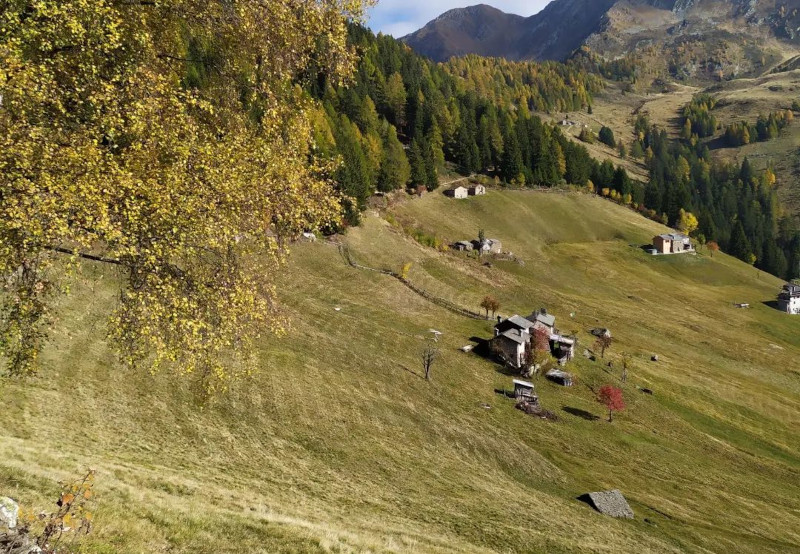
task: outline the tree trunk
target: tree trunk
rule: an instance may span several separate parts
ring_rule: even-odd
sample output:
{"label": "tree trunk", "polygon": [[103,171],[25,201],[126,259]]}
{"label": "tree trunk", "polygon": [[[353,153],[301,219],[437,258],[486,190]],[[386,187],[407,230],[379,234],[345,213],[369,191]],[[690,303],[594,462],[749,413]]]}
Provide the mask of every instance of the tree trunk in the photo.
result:
{"label": "tree trunk", "polygon": [[611,409],[609,409],[609,422],[612,422],[613,420],[613,410]]}

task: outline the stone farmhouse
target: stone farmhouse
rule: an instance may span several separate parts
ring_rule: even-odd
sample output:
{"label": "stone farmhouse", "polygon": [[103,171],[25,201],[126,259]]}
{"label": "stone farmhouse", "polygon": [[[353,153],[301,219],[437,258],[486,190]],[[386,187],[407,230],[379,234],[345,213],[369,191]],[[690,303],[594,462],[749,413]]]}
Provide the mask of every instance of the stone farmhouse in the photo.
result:
{"label": "stone farmhouse", "polygon": [[793,284],[785,284],[778,296],[778,308],[780,310],[793,315],[800,314],[800,286]]}
{"label": "stone farmhouse", "polygon": [[654,254],[674,254],[695,251],[691,241],[688,236],[678,233],[670,233],[656,236],[653,240]]}
{"label": "stone farmhouse", "polygon": [[518,315],[514,315],[504,320],[500,320],[495,326],[495,335],[492,341],[493,348],[514,367],[521,369],[524,363],[526,348],[531,339],[531,333],[534,327],[534,323]]}
{"label": "stone farmhouse", "polygon": [[564,365],[575,357],[576,343],[576,338],[561,335],[555,327],[555,317],[542,308],[526,318],[516,315],[510,317],[504,320],[499,318],[494,330],[495,334],[492,340],[492,347],[497,352],[512,366],[518,369],[522,369],[525,363],[525,355],[536,329],[545,331],[548,335],[551,354],[557,359],[560,365]]}
{"label": "stone farmhouse", "polygon": [[486,187],[481,184],[475,184],[470,186],[467,193],[471,196],[484,195],[486,194]]}

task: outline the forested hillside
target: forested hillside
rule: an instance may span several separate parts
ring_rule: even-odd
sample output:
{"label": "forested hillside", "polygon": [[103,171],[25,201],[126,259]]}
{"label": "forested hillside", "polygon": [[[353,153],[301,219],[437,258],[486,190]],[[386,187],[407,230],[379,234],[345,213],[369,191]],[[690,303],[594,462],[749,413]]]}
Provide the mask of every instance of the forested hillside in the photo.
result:
{"label": "forested hillside", "polygon": [[[602,79],[576,67],[555,63],[514,63],[471,56],[441,66],[421,57],[390,36],[376,36],[361,26],[351,26],[350,41],[361,55],[355,79],[345,85],[335,86],[321,74],[310,80],[309,90],[322,104],[315,118],[316,152],[327,158],[341,157],[342,163],[335,178],[346,199],[346,220],[355,225],[368,197],[375,192],[425,185],[430,191],[438,185],[438,173],[447,161],[454,162],[463,174],[482,172],[516,185],[550,186],[565,182],[584,186],[589,179],[602,179],[604,174],[583,147],[567,139],[558,128],[545,123],[531,112],[557,112],[589,108],[593,94],[602,89]],[[612,182],[595,183],[606,187]]]}
{"label": "forested hillside", "polygon": [[770,170],[756,171],[746,157],[741,164],[719,163],[712,160],[708,145],[698,140],[697,132],[704,136],[712,133],[717,124],[707,108],[710,104],[707,98],[697,98],[685,111],[687,125],[693,132],[689,140],[669,140],[665,131],[650,125],[646,118],[640,116],[636,124],[639,135],[637,141],[641,148],[646,150],[651,179],[645,189],[644,207],[663,215],[664,221],[678,226],[682,209],[694,213],[699,221],[694,233],[701,242],[716,241],[726,252],[777,276],[791,279],[797,277],[800,260],[800,234],[792,218],[783,217],[774,187],[776,175]]}
{"label": "forested hillside", "polygon": [[[346,223],[357,224],[368,197],[375,192],[422,186],[435,189],[446,160],[455,164],[463,174],[484,173],[508,184],[533,186],[586,185],[667,224],[681,228],[681,212],[695,214],[700,225],[688,229],[702,242],[712,241],[739,258],[777,276],[796,278],[800,259],[800,235],[789,219],[783,219],[773,187],[775,178],[771,171],[755,171],[747,161],[737,166],[714,164],[707,145],[699,140],[712,135],[718,126],[713,114],[714,98],[707,94],[697,95],[683,111],[684,141],[671,141],[642,116],[636,121],[631,156],[644,160],[651,175],[647,185],[631,180],[624,169],[607,160],[599,164],[580,143],[568,139],[558,127],[543,122],[536,113],[558,113],[590,109],[593,97],[604,89],[602,78],[588,70],[617,73],[623,69],[575,62],[514,62],[471,55],[436,65],[389,36],[377,36],[360,26],[351,26],[349,40],[361,55],[355,79],[337,87],[320,74],[308,88],[321,104],[314,121],[317,153],[327,158],[342,160],[334,179],[345,195]],[[757,124],[767,139],[778,118],[774,115]],[[792,116],[780,115],[781,125]]]}

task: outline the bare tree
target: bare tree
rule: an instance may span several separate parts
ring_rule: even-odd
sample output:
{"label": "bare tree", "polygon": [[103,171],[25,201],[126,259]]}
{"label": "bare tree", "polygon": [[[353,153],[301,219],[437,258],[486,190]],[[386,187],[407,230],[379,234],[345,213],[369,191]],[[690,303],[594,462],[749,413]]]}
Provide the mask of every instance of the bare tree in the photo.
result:
{"label": "bare tree", "polygon": [[430,376],[432,368],[434,364],[437,360],[439,356],[439,351],[436,347],[428,345],[423,351],[421,355],[425,378],[426,380],[430,380]]}
{"label": "bare tree", "polygon": [[627,381],[628,371],[629,365],[630,367],[632,357],[629,353],[623,352],[621,355],[621,361],[622,369],[621,380],[623,383]]}
{"label": "bare tree", "polygon": [[597,340],[595,343],[595,347],[601,351],[601,358],[604,358],[605,351],[611,347],[613,341],[611,336],[602,335],[597,338]]}

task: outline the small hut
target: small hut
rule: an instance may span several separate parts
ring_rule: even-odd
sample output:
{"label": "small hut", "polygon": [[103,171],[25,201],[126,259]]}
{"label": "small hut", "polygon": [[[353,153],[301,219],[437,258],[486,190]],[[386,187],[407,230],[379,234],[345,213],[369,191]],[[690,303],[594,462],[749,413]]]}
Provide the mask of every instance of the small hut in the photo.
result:
{"label": "small hut", "polygon": [[447,196],[458,199],[463,199],[468,198],[469,192],[467,188],[463,186],[458,186],[447,190],[443,193]]}
{"label": "small hut", "polygon": [[531,382],[516,380],[513,380],[514,388],[514,397],[519,401],[523,400],[536,403],[538,399],[534,393],[534,386]]}

